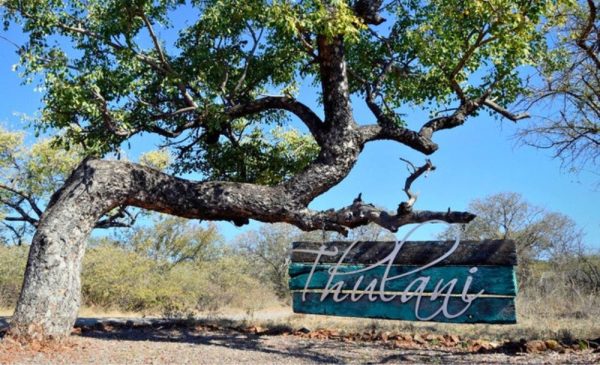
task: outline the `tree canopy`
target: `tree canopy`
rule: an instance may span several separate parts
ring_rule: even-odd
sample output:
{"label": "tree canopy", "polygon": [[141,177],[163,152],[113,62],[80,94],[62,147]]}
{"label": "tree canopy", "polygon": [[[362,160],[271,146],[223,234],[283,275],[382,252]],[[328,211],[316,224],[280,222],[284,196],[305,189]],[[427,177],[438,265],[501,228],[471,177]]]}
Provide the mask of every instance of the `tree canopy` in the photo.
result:
{"label": "tree canopy", "polygon": [[[177,151],[176,166],[179,172],[201,171],[206,178],[274,184],[305,168],[317,156],[322,140],[316,130],[326,127],[318,115],[293,97],[302,82],[320,83],[318,37],[343,38],[348,72],[348,92],[367,101],[379,123],[399,131],[408,124],[397,109],[406,105],[430,105],[433,116],[449,108],[458,108],[453,114],[439,119],[447,129],[480,108],[495,111],[512,119],[518,119],[502,107],[511,103],[522,90],[518,67],[536,63],[545,48],[543,33],[538,31],[539,23],[556,9],[555,1],[358,1],[190,1],[57,1],[17,0],[4,2],[5,25],[18,22],[30,38],[20,49],[22,76],[42,83],[45,105],[37,127],[65,130],[57,139],[66,146],[81,145],[89,153],[100,155],[119,149],[124,141],[138,133],[155,133],[165,138],[165,143]],[[302,119],[314,135],[298,135],[287,130],[270,134],[264,125],[283,125],[291,113]],[[422,146],[423,152],[430,153],[434,148]]]}
{"label": "tree canopy", "polygon": [[[18,23],[29,37],[18,51],[22,60],[17,67],[25,79],[42,85],[44,106],[36,128],[58,130],[54,142],[67,148],[81,148],[89,155],[100,156],[117,151],[135,134],[155,134],[163,137],[164,146],[174,153],[173,170],[178,173],[198,172],[207,181],[219,180],[267,185],[308,183],[302,177],[319,165],[329,167],[341,152],[349,156],[343,168],[327,177],[310,192],[304,191],[302,201],[310,200],[344,178],[357,155],[331,149],[346,142],[330,136],[351,126],[360,130],[354,137],[345,136],[341,139],[352,140],[358,153],[368,141],[392,139],[428,155],[439,148],[432,140],[433,132],[462,125],[468,117],[485,111],[516,121],[526,116],[506,109],[525,90],[520,67],[539,63],[548,50],[542,25],[549,24],[555,11],[571,1],[458,1],[450,0],[360,1],[240,1],[224,0],[198,1],[132,1],[104,0],[68,1],[4,0],[2,9],[5,27]],[[429,110],[431,116],[417,131],[418,121],[405,120],[401,108],[414,105]],[[322,110],[316,110],[298,99],[298,87],[313,83]],[[373,115],[371,120],[354,120],[351,103],[364,101]]]}

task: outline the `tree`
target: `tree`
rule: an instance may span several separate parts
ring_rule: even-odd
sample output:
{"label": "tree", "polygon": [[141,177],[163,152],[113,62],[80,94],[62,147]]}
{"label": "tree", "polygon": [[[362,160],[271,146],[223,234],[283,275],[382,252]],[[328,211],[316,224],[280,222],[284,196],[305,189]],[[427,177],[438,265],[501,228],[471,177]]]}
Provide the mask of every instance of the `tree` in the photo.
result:
{"label": "tree", "polygon": [[214,251],[216,242],[223,240],[214,224],[204,227],[181,218],[169,216],[159,216],[152,219],[152,228],[138,227],[131,232],[122,242],[135,252],[157,261],[168,263],[169,269],[183,262],[190,261],[208,261],[211,257],[217,255]]}
{"label": "tree", "polygon": [[464,228],[450,227],[440,235],[447,240],[455,237],[457,229],[461,229],[461,238],[469,240],[498,239],[510,239],[515,241],[516,245],[518,261],[517,273],[519,282],[526,283],[530,277],[531,266],[533,261],[543,258],[553,260],[559,260],[579,254],[582,247],[582,232],[571,218],[559,213],[546,211],[525,201],[521,195],[514,193],[501,193],[492,195],[480,200],[474,200],[469,206],[470,210],[478,216]]}
{"label": "tree", "polygon": [[272,225],[265,225],[256,231],[250,231],[237,238],[237,243],[240,247],[250,259],[261,264],[256,265],[257,275],[264,283],[269,283],[273,288],[279,298],[285,298],[289,297],[288,283],[289,278],[288,273],[288,268],[290,260],[290,256],[291,242],[296,241],[301,239],[301,232],[293,226],[286,224],[276,224]]}
{"label": "tree", "polygon": [[[307,205],[347,176],[367,142],[392,140],[429,156],[439,148],[432,137],[440,131],[455,128],[479,113],[490,112],[515,121],[523,117],[505,109],[523,90],[517,68],[533,62],[543,49],[544,38],[538,27],[555,8],[555,0],[516,1],[408,0],[396,1],[370,0],[244,1],[224,0],[192,1],[97,0],[79,1],[3,0],[4,24],[19,23],[30,37],[19,50],[23,77],[43,80],[44,107],[37,127],[60,129],[56,142],[68,146],[80,145],[91,157],[82,162],[51,200],[33,238],[23,289],[10,328],[15,335],[67,336],[79,307],[79,270],[87,236],[97,220],[108,211],[122,206],[133,206],[187,218],[232,221],[239,226],[253,219],[265,222],[288,222],[304,230],[326,229],[344,233],[349,229],[373,222],[394,232],[402,225],[438,219],[453,223],[466,223],[475,217],[469,212],[414,210],[416,196],[409,191],[413,180],[434,168],[431,160],[413,170],[403,187],[408,198],[391,214],[357,198],[347,207],[337,210],[315,211]],[[131,163],[97,159],[139,134],[158,134],[176,155],[174,168],[177,173],[199,172],[203,180],[197,183]],[[433,116],[415,130],[401,117],[400,108],[406,105],[427,108]],[[313,82],[322,108],[322,116],[294,95],[299,84]],[[372,113],[372,122],[354,120],[352,97],[362,99]]]}
{"label": "tree", "polygon": [[[75,149],[68,151],[53,146],[50,140],[42,140],[30,146],[25,146],[23,133],[6,131],[0,127],[0,234],[5,242],[21,245],[39,223],[44,209],[52,193],[62,186],[70,174],[83,158],[81,149]],[[135,216],[123,209],[107,212],[103,218],[94,223],[96,228],[129,227],[135,222]]]}
{"label": "tree", "polygon": [[[600,24],[597,5],[593,0],[575,1],[562,9],[556,17],[557,21],[564,22],[558,29],[552,27],[550,35],[554,37],[555,44],[552,50],[539,66],[539,73],[543,79],[543,84],[531,87],[531,93],[522,101],[528,104],[527,108],[544,107],[546,112],[518,133],[519,139],[526,144],[539,148],[552,150],[555,157],[560,159],[564,166],[576,171],[588,167],[595,168],[600,157],[600,56]],[[546,111],[553,110],[552,114]]]}

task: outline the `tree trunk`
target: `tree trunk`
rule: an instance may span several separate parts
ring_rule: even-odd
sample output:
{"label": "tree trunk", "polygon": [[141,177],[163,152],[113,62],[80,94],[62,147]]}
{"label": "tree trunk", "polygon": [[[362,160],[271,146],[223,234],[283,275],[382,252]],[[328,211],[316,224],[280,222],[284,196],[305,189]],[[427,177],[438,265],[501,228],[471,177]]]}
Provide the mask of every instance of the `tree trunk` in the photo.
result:
{"label": "tree trunk", "polygon": [[104,182],[94,182],[84,176],[91,172],[84,168],[79,168],[69,179],[63,188],[55,193],[37,228],[31,246],[22,289],[15,313],[11,321],[10,334],[23,339],[58,339],[69,335],[76,319],[80,303],[80,275],[87,237],[100,217],[114,206],[114,200],[106,196],[111,186],[99,187]]}

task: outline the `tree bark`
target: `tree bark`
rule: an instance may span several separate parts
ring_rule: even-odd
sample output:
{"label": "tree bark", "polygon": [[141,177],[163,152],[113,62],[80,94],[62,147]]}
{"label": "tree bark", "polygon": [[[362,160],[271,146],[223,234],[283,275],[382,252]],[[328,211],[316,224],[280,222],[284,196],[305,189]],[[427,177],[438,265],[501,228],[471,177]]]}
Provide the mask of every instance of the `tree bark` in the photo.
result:
{"label": "tree bark", "polygon": [[80,274],[86,239],[98,219],[107,211],[115,206],[115,200],[110,196],[111,185],[101,186],[104,182],[100,181],[94,182],[85,178],[86,170],[79,168],[69,179],[63,188],[54,194],[48,207],[41,219],[32,242],[25,274],[25,278],[16,311],[11,321],[10,335],[26,339],[60,338],[69,335],[78,313],[80,302]]}

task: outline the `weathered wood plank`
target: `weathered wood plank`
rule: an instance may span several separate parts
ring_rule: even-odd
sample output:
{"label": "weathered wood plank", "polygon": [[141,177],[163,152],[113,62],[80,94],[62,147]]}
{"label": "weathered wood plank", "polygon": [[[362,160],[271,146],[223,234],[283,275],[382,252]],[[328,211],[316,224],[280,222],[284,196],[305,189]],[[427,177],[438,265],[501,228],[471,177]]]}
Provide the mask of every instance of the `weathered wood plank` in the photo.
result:
{"label": "weathered wood plank", "polygon": [[[299,313],[340,316],[359,317],[414,321],[420,321],[415,312],[416,298],[401,304],[399,296],[390,302],[375,301],[371,302],[366,295],[356,302],[348,301],[335,303],[330,295],[321,302],[319,293],[306,293],[306,300],[302,301],[302,292],[293,292],[293,306],[294,312]],[[475,300],[463,315],[453,318],[447,318],[441,313],[428,321],[454,323],[478,323],[511,324],[516,323],[515,305],[514,298],[505,298],[483,297]],[[443,299],[439,298],[433,301],[428,297],[423,297],[420,302],[419,313],[421,318],[431,315],[438,310]],[[447,307],[450,314],[457,313],[466,305],[460,298],[452,297]]]}
{"label": "weathered wood plank", "polygon": [[[461,241],[456,250],[448,257],[435,266],[450,265],[480,266],[484,265],[515,266],[517,262],[515,244],[513,240],[486,240],[482,241]],[[416,265],[420,266],[430,263],[448,252],[455,241],[406,241],[394,261],[394,265]],[[355,264],[372,264],[382,260],[388,256],[394,248],[396,242],[378,242],[362,241],[355,244],[351,251],[345,256],[344,263]],[[334,241],[325,243],[317,242],[294,242],[291,258],[292,262],[301,263],[315,263],[316,253],[302,252],[298,250],[312,250],[317,251],[323,245],[329,250],[338,249],[338,254],[333,256],[322,256],[319,263],[334,263],[338,262],[346,250],[353,242]]]}
{"label": "weathered wood plank", "polygon": [[[432,292],[440,280],[443,280],[442,286],[454,278],[458,279],[455,288],[462,291],[468,276],[473,277],[468,293],[477,293],[483,289],[485,294],[508,295],[516,295],[516,286],[513,266],[486,266],[478,267],[475,273],[470,273],[471,266],[434,266],[394,280],[386,282],[385,291],[404,291],[409,284],[419,277],[430,277],[425,292]],[[338,272],[334,277],[331,284],[344,281],[343,290],[364,290],[375,279],[377,284],[379,290],[381,279],[385,276],[386,266],[379,266],[363,272],[344,274],[367,267],[364,265],[339,265]],[[300,290],[304,289],[313,265],[309,264],[292,263],[289,268],[290,281],[289,286],[291,290]],[[306,289],[321,289],[325,288],[329,279],[329,271],[334,265],[315,265],[315,270]],[[389,278],[416,270],[420,266],[405,265],[401,266],[392,266],[387,276]],[[357,288],[353,288],[361,276],[364,276]]]}

